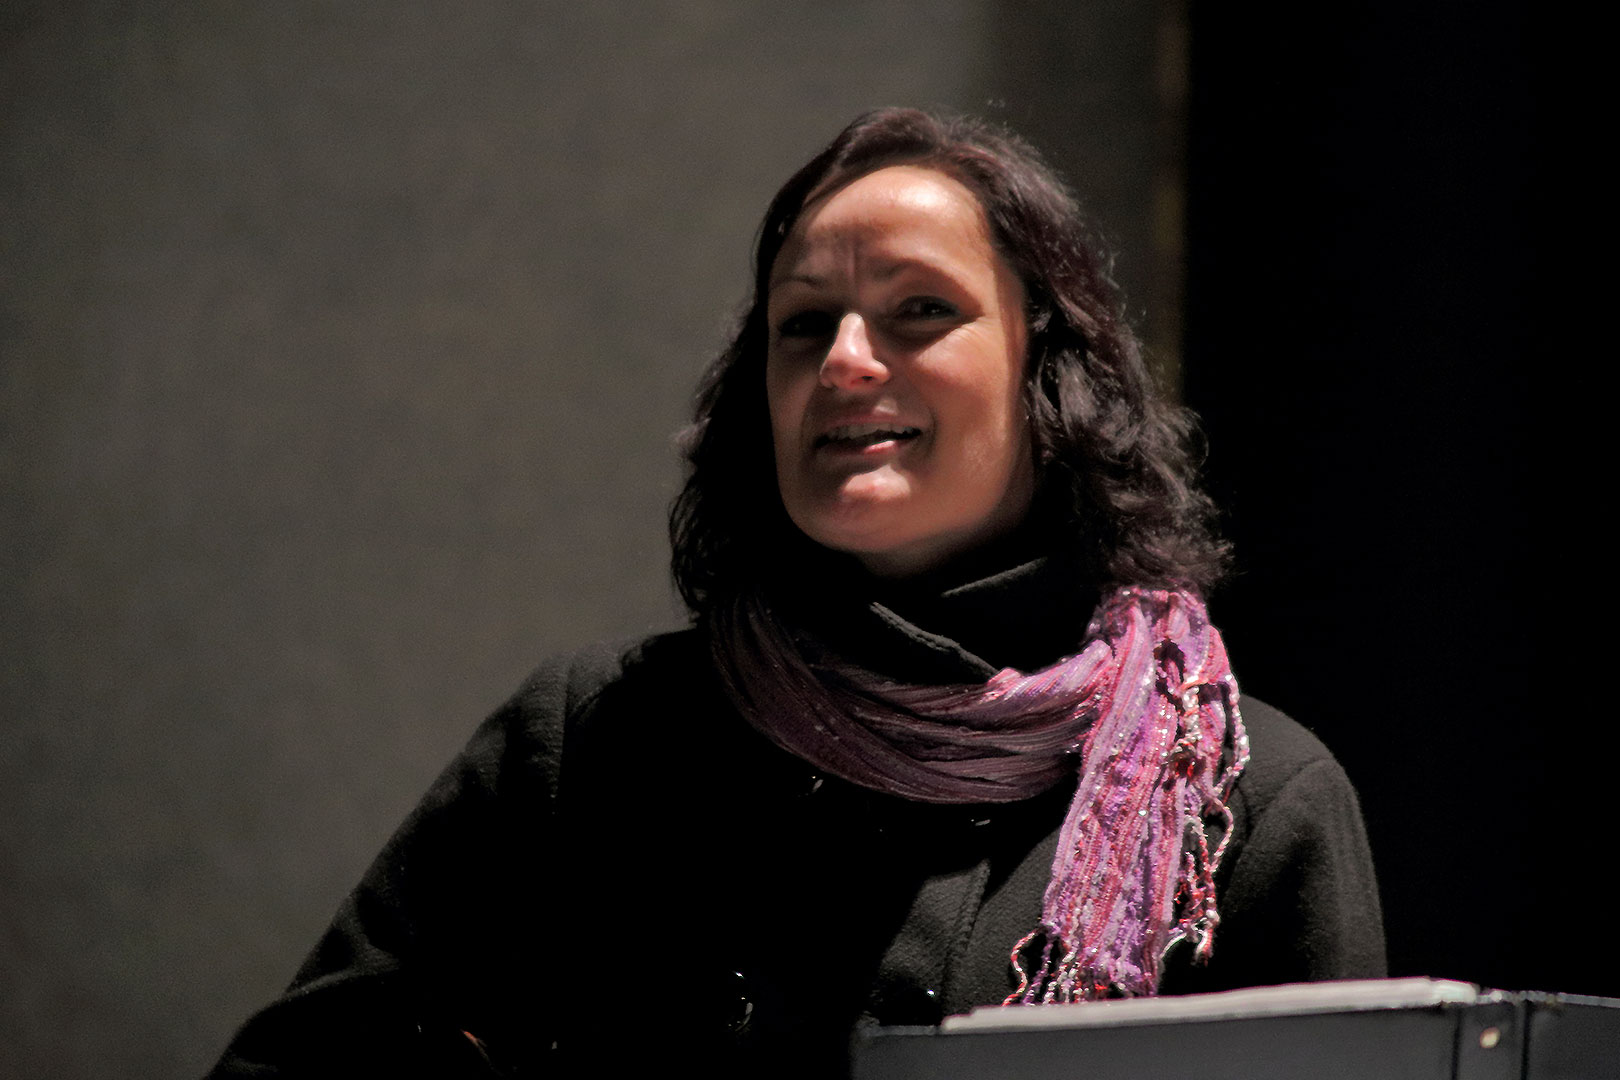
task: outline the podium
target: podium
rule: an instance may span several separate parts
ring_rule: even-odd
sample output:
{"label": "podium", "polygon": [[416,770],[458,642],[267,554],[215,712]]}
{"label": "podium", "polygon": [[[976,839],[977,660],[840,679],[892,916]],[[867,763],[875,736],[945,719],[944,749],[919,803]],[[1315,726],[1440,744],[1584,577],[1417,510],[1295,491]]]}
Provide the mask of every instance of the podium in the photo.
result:
{"label": "podium", "polygon": [[1200,1080],[1620,1080],[1620,1000],[1570,995],[1494,991],[1447,980],[1408,978],[1263,987],[1211,994],[1030,1007],[984,1008],[946,1020],[937,1028],[876,1028],[857,1036],[853,1049],[853,1080],[1142,1080],[1183,1077]]}

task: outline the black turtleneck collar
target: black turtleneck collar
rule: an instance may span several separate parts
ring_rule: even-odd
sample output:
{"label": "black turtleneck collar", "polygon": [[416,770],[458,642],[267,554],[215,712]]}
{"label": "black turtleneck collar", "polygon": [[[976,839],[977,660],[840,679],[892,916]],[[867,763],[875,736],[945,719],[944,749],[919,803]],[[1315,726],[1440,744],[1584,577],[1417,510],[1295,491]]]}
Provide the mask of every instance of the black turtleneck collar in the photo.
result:
{"label": "black turtleneck collar", "polygon": [[999,566],[982,561],[953,575],[899,581],[873,577],[848,556],[831,556],[799,580],[784,598],[779,615],[802,626],[834,652],[877,673],[910,683],[981,682],[1005,666],[1034,672],[1077,650],[1100,594],[1074,557],[1066,554],[1033,554],[1013,547]]}

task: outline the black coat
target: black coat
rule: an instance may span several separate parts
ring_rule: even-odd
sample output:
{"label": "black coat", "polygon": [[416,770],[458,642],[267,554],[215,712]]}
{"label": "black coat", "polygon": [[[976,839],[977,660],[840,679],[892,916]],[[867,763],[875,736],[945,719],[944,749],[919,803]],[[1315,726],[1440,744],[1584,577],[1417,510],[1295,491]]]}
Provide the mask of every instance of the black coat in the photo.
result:
{"label": "black coat", "polygon": [[[972,807],[913,804],[822,777],[751,730],[722,696],[700,634],[689,630],[622,650],[592,649],[546,664],[478,731],[374,863],[284,997],[247,1022],[214,1075],[560,1075],[694,1060],[704,1075],[841,1075],[849,1034],[858,1024],[916,1024],[1001,1001],[1014,984],[1007,953],[1036,924],[1071,784],[1018,804]],[[1274,708],[1243,699],[1253,756],[1233,795],[1234,836],[1217,881],[1221,922],[1207,967],[1173,951],[1161,987],[1167,994],[1384,973],[1383,941],[1377,892],[1356,797],[1342,770],[1316,738]],[[1002,663],[1042,665],[1079,641],[1074,617],[1050,617],[1053,570],[1019,571],[905,608],[867,603],[835,613],[851,653],[909,677],[982,678],[993,670],[965,641],[992,642]]]}

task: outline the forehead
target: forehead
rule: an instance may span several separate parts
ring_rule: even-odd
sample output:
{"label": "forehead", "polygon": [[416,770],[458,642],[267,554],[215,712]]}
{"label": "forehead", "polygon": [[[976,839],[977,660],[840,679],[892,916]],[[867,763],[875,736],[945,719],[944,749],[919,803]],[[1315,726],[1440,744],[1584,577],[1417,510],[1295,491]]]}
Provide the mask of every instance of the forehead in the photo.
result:
{"label": "forehead", "polygon": [[807,204],[775,260],[772,278],[778,280],[809,264],[849,257],[869,258],[877,261],[927,259],[990,262],[996,259],[985,215],[972,191],[950,176],[924,166],[898,165],[876,170],[826,193],[814,196]]}

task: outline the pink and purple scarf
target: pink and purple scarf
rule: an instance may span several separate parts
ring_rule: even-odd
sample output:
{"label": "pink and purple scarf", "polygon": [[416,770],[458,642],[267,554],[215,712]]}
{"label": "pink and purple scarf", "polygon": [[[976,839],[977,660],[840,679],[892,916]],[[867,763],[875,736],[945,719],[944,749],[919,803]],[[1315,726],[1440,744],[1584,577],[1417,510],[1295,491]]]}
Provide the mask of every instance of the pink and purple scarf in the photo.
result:
{"label": "pink and purple scarf", "polygon": [[[1093,614],[1082,650],[1033,675],[1006,668],[981,685],[914,685],[894,682],[837,659],[812,659],[753,601],[716,612],[712,640],[717,667],[732,698],[748,721],[784,750],[854,784],[917,801],[936,803],[1010,802],[1030,798],[1078,772],[1078,786],[1063,823],[1039,925],[1012,948],[1011,961],[1020,983],[1005,1004],[1059,1002],[1155,994],[1169,947],[1185,939],[1201,961],[1209,956],[1218,919],[1213,878],[1231,834],[1227,797],[1248,759],[1248,744],[1223,641],[1192,593],[1127,587],[1110,594]],[[1211,851],[1204,820],[1221,821],[1221,840]],[[1026,971],[1025,955],[1040,958]]]}

